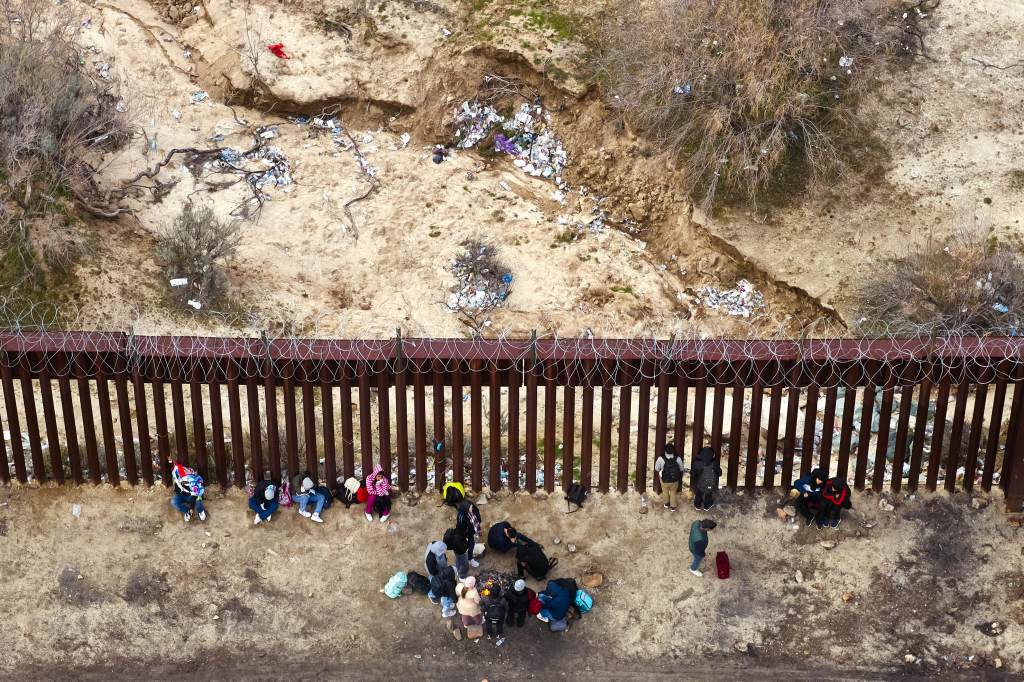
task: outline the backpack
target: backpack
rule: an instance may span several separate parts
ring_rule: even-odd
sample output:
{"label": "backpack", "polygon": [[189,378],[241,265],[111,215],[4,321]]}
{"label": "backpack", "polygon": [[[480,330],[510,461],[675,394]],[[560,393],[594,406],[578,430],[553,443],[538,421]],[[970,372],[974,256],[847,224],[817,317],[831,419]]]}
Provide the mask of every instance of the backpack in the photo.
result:
{"label": "backpack", "polygon": [[725,551],[718,551],[716,555],[716,566],[718,578],[723,580],[729,578],[730,570],[730,564],[728,556]]}
{"label": "backpack", "polygon": [[390,578],[382,591],[390,598],[395,599],[401,596],[408,580],[407,575],[403,572],[399,571]]}
{"label": "backpack", "polygon": [[529,599],[527,611],[529,615],[534,616],[538,614],[542,610],[543,606],[542,602],[541,602],[534,591],[528,589]]}
{"label": "backpack", "polygon": [[457,482],[449,482],[443,488],[442,493],[443,503],[450,506],[457,507],[464,499],[464,488],[462,484]]}
{"label": "backpack", "polygon": [[578,590],[578,586],[574,579],[570,578],[562,578],[556,579],[553,582],[561,587],[571,595],[575,595]]}
{"label": "backpack", "polygon": [[278,500],[279,505],[286,508],[291,506],[292,502],[290,490],[290,485],[286,474],[282,474],[282,481],[279,489]]}
{"label": "backpack", "polygon": [[697,482],[697,491],[706,493],[714,491],[717,487],[717,483],[716,466],[714,461],[703,466]]}
{"label": "backpack", "polygon": [[324,499],[323,509],[327,509],[330,508],[333,502],[333,497],[329,490],[326,486],[320,485],[314,487],[314,491],[322,495]]}
{"label": "backpack", "polygon": [[430,590],[430,582],[427,577],[414,571],[407,572],[407,583],[413,590],[422,594],[427,594]]}
{"label": "backpack", "polygon": [[579,483],[573,483],[566,493],[565,497],[567,504],[567,511],[572,503],[578,506],[576,510],[569,511],[566,513],[572,513],[579,510],[586,499],[589,493],[588,489]]}
{"label": "backpack", "polygon": [[533,543],[518,546],[516,550],[516,561],[525,564],[526,571],[536,580],[542,580],[546,578],[548,571],[555,567],[559,563],[557,558],[548,559],[545,554],[541,545]]}
{"label": "backpack", "polygon": [[661,474],[661,480],[665,482],[671,483],[680,481],[682,476],[682,468],[680,458],[676,456],[671,458],[665,457],[663,468]]}
{"label": "backpack", "polygon": [[582,589],[577,589],[575,597],[575,606],[581,615],[590,611],[593,606],[593,597],[586,591]]}

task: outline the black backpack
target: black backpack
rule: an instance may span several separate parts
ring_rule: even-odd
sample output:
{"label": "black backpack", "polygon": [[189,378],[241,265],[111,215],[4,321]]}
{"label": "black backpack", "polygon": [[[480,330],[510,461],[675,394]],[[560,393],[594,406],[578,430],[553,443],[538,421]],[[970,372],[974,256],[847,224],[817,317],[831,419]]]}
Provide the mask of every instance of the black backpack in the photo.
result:
{"label": "black backpack", "polygon": [[330,491],[326,486],[322,485],[318,485],[313,488],[314,491],[324,496],[324,502],[323,509],[327,509],[330,508],[333,502],[333,496]]}
{"label": "black backpack", "polygon": [[407,575],[407,583],[413,590],[422,594],[427,594],[430,590],[430,582],[427,577],[414,571],[410,571]]}
{"label": "black backpack", "polygon": [[575,580],[571,578],[562,578],[552,581],[560,586],[568,592],[574,601],[576,593],[578,590],[578,586]]}
{"label": "black backpack", "polygon": [[700,492],[713,492],[717,487],[717,481],[716,464],[713,462],[704,464],[697,481],[697,490]]}
{"label": "black backpack", "polygon": [[682,468],[680,458],[676,456],[671,458],[665,457],[665,459],[661,475],[661,480],[668,483],[672,483],[680,481],[682,476]]}
{"label": "black backpack", "polygon": [[565,497],[567,504],[567,510],[569,509],[571,504],[575,504],[578,508],[567,513],[571,513],[579,510],[586,499],[589,493],[588,489],[579,483],[573,483],[566,493]]}
{"label": "black backpack", "polygon": [[542,546],[536,543],[529,543],[518,546],[516,550],[516,561],[525,564],[526,571],[536,580],[542,580],[546,578],[548,571],[557,566],[558,562],[557,558],[550,559],[546,557]]}

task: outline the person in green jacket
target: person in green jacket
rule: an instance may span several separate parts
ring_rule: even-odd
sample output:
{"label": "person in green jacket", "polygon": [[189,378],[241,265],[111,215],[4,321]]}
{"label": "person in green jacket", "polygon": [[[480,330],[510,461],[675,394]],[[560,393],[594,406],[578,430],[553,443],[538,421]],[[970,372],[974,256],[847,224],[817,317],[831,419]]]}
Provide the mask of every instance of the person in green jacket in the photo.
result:
{"label": "person in green jacket", "polygon": [[708,532],[716,527],[716,521],[709,519],[694,521],[691,525],[689,537],[689,550],[693,557],[689,571],[699,578],[703,575],[699,568],[706,555],[709,542],[708,536]]}

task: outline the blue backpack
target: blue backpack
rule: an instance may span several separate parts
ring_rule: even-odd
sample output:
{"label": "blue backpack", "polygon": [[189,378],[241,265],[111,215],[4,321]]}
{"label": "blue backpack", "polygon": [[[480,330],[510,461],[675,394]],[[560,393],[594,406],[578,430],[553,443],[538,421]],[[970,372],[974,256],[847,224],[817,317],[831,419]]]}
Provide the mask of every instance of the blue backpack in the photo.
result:
{"label": "blue backpack", "polygon": [[593,598],[589,593],[582,589],[578,589],[575,596],[575,606],[581,615],[590,611],[593,606]]}

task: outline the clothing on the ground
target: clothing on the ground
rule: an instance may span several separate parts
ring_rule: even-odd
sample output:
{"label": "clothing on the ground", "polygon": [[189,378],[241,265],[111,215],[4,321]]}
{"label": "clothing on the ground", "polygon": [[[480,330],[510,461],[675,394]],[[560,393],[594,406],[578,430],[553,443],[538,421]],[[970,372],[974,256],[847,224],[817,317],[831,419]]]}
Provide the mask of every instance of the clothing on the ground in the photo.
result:
{"label": "clothing on the ground", "polygon": [[678,507],[678,494],[680,482],[678,480],[670,482],[662,480],[662,494],[665,502],[672,508]]}
{"label": "clothing on the ground", "polygon": [[270,517],[273,513],[277,511],[279,504],[276,499],[270,500],[266,500],[255,496],[249,499],[249,508],[257,514],[261,520],[265,520]]}

